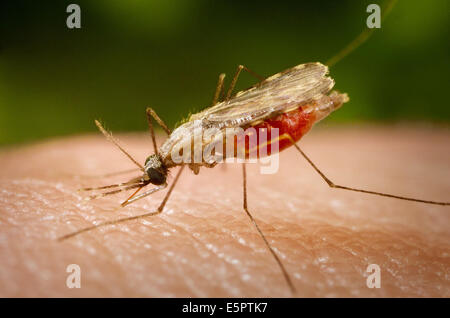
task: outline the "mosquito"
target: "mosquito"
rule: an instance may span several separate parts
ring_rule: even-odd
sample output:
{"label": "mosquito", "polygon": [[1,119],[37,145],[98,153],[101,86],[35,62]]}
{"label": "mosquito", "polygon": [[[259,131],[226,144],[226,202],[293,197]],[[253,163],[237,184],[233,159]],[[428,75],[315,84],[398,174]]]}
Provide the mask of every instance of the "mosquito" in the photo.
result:
{"label": "mosquito", "polygon": [[[328,67],[318,62],[298,65],[266,78],[260,76],[243,65],[239,65],[225,95],[224,88],[225,73],[220,74],[211,106],[200,112],[192,115],[182,124],[173,131],[163,121],[152,108],[146,108],[146,114],[154,151],[142,164],[132,157],[108,131],[96,119],[95,123],[103,135],[133,162],[141,171],[142,175],[123,183],[80,189],[84,191],[103,190],[108,191],[89,197],[92,199],[111,195],[128,190],[136,190],[121,205],[121,208],[168,187],[167,178],[169,170],[178,166],[180,167],[162,201],[155,211],[139,215],[109,221],[79,230],[61,237],[60,241],[73,237],[79,234],[105,226],[157,215],[163,212],[171,194],[179,179],[183,169],[187,166],[197,175],[201,167],[212,168],[218,163],[203,160],[197,163],[176,163],[171,156],[172,148],[191,142],[195,123],[201,122],[202,128],[214,128],[222,132],[229,128],[254,128],[279,129],[279,134],[276,140],[269,139],[269,143],[279,143],[279,151],[293,146],[328,185],[332,188],[428,204],[448,206],[450,202],[440,202],[368,190],[336,184],[327,177],[301,148],[297,143],[315,124],[349,101],[347,94],[332,90],[335,83],[329,75]],[[248,207],[247,200],[247,183],[246,162],[242,164],[243,186],[243,209],[277,264],[291,292],[295,295],[296,289],[285,267],[263,233]],[[258,78],[259,82],[255,86],[232,95],[239,76],[243,70]],[[153,124],[153,120],[159,124],[168,136],[165,142],[158,149]],[[343,50],[340,59],[362,43],[368,36],[360,36]],[[139,194],[147,185],[154,185],[148,191]],[[337,61],[332,59],[331,65]],[[223,94],[223,100],[219,100]]]}

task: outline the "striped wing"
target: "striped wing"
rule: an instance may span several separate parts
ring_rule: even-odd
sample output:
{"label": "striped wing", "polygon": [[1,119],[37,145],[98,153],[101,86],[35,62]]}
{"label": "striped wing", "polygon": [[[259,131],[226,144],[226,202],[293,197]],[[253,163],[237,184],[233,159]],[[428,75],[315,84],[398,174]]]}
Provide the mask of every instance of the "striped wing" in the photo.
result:
{"label": "striped wing", "polygon": [[334,84],[334,80],[326,76],[328,72],[328,67],[320,63],[308,63],[296,66],[285,71],[274,75],[253,87],[247,90],[237,93],[235,97],[226,102],[222,102],[190,117],[188,121],[198,120],[202,120],[205,126],[218,128],[229,127],[242,127],[249,123],[265,119],[277,113],[282,113],[296,108],[300,105],[319,98],[330,91]]}

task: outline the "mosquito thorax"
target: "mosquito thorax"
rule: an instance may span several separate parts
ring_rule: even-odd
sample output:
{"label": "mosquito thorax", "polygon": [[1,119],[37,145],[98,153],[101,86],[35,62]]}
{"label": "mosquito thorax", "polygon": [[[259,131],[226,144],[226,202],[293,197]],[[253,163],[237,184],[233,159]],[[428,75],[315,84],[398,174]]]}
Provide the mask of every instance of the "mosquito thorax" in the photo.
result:
{"label": "mosquito thorax", "polygon": [[145,172],[144,179],[148,179],[150,183],[157,185],[161,185],[165,183],[166,183],[167,173],[167,169],[162,162],[162,161],[159,155],[155,154],[153,154],[146,159],[144,168]]}

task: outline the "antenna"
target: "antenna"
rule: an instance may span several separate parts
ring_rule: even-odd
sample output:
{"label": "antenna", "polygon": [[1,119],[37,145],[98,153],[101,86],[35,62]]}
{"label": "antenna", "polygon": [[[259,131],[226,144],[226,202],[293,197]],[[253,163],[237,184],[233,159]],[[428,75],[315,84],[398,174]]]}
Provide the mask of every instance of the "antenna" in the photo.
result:
{"label": "antenna", "polygon": [[140,168],[140,170],[144,171],[144,167],[133,158],[119,143],[118,140],[115,139],[110,132],[106,131],[106,130],[98,120],[95,120],[95,123],[98,128],[106,138],[119,148],[132,162]]}

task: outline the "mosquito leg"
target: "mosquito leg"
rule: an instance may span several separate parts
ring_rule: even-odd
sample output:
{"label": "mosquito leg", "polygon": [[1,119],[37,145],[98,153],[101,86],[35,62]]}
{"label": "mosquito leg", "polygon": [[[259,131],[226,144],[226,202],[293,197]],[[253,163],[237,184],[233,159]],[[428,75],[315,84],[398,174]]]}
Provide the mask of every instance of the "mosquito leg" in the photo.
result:
{"label": "mosquito leg", "polygon": [[412,201],[430,204],[441,205],[445,206],[450,204],[450,202],[442,202],[426,200],[419,199],[389,194],[380,192],[372,191],[361,189],[350,187],[338,185],[334,183],[319,170],[319,169],[312,161],[300,148],[290,136],[288,137],[295,147],[300,153],[308,162],[313,168],[331,188],[335,188],[340,189],[352,191],[359,192],[381,196],[394,198],[403,200]]}
{"label": "mosquito leg", "polygon": [[170,187],[163,200],[155,211],[139,215],[124,218],[108,221],[82,229],[72,233],[63,236],[57,239],[59,241],[63,241],[67,239],[75,236],[79,234],[105,226],[112,225],[129,221],[156,215],[162,212],[170,196],[185,166],[181,166],[175,178]]}
{"label": "mosquito leg", "polygon": [[227,94],[225,100],[229,100],[231,97],[232,92],[236,84],[238,78],[242,70],[244,70],[246,71],[255,77],[259,80],[262,81],[265,79],[264,77],[259,75],[246,67],[243,65],[239,65],[237,68],[236,73],[235,73],[230,85],[229,90],[228,88]]}
{"label": "mosquito leg", "polygon": [[[372,35],[376,28],[365,28],[356,38],[340,51],[325,63],[330,67],[337,63],[352,52],[357,48],[363,44]],[[382,14],[381,19],[381,23],[386,18],[394,6],[397,0],[387,0],[383,3],[383,7],[381,10]]]}
{"label": "mosquito leg", "polygon": [[157,122],[163,129],[169,136],[171,134],[171,130],[168,127],[164,122],[151,107],[147,107],[146,112],[148,120],[151,121],[151,118],[155,119]]}
{"label": "mosquito leg", "polygon": [[[137,191],[121,204],[122,207],[126,206],[134,202],[158,191],[163,189],[167,187],[167,184],[163,184],[165,185],[158,186],[145,192],[145,193],[138,195],[136,195],[138,191]],[[140,190],[142,187],[139,189]]]}
{"label": "mosquito leg", "polygon": [[224,83],[224,80],[226,75],[225,73],[221,73],[219,76],[219,77],[216,88],[212,103],[211,107],[212,106],[216,105],[219,100],[220,95],[222,91]]}
{"label": "mosquito leg", "polygon": [[156,139],[154,131],[153,124],[151,117],[149,115],[149,110],[148,108],[146,112],[147,116],[148,124],[152,140],[152,142],[154,150],[154,154],[159,155]]}
{"label": "mosquito leg", "polygon": [[170,135],[171,133],[170,129],[167,126],[151,107],[147,107],[146,112],[148,124],[151,135],[154,151],[155,154],[159,154],[154,130],[153,125],[152,118],[156,120],[160,126],[164,129],[167,134]]}
{"label": "mosquito leg", "polygon": [[91,200],[101,198],[106,196],[115,194],[132,189],[138,188],[142,188],[144,186],[140,184],[136,184],[134,185],[133,185],[125,187],[119,187],[118,189],[107,192],[101,193],[96,195],[92,195],[86,198],[86,200]]}
{"label": "mosquito leg", "polygon": [[273,249],[261,230],[253,217],[250,213],[248,209],[247,201],[246,168],[245,162],[242,164],[243,172],[243,208],[247,215],[250,219],[256,229],[263,240],[265,244],[276,261],[281,270],[286,281],[293,295],[296,295],[296,290],[292,282],[290,277],[285,268],[283,264]]}

